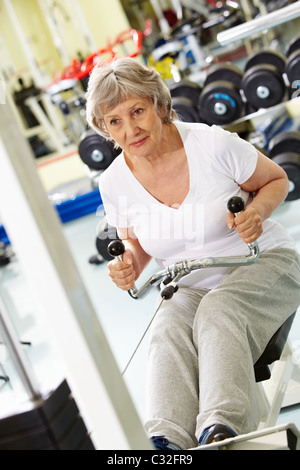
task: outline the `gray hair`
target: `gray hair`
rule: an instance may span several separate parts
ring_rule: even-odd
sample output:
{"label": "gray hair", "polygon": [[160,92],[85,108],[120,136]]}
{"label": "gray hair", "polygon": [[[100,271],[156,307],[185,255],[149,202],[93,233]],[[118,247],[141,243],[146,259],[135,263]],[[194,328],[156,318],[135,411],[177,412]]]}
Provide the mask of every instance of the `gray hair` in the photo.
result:
{"label": "gray hair", "polygon": [[161,118],[164,124],[168,124],[178,118],[176,112],[172,109],[170,91],[157,72],[153,69],[148,68],[132,58],[122,58],[109,63],[95,66],[90,76],[86,96],[87,100],[86,109],[86,116],[88,124],[93,129],[108,140],[112,140],[107,130],[104,122],[103,111],[110,110],[130,97],[148,97],[153,103],[154,107]]}

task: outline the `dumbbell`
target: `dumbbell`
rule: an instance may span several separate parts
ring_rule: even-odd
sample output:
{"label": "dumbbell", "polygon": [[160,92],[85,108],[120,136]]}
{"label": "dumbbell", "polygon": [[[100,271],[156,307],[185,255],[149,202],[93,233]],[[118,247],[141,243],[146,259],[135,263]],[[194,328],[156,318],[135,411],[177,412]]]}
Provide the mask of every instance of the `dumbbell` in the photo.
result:
{"label": "dumbbell", "polygon": [[199,122],[200,120],[199,115],[197,109],[194,104],[194,103],[191,99],[182,97],[176,97],[171,100],[172,107],[176,113],[177,113],[179,118],[184,122]]}
{"label": "dumbbell", "polygon": [[113,143],[107,140],[103,137],[98,134],[92,129],[88,129],[81,137],[78,149],[79,155],[81,159],[90,169],[99,171],[101,170],[105,170],[120,153],[122,149],[115,149]]}
{"label": "dumbbell", "polygon": [[197,103],[202,89],[201,89],[200,85],[196,83],[189,80],[181,80],[180,82],[172,84],[170,87],[170,93],[172,98],[181,97],[187,98],[194,102],[195,103]]}
{"label": "dumbbell", "polygon": [[288,59],[287,59],[284,71],[291,86],[291,90],[290,91],[292,95],[294,90],[300,86],[300,36],[293,39],[289,44],[287,51],[287,55]]}
{"label": "dumbbell", "polygon": [[204,84],[204,87],[200,95],[198,102],[198,110],[200,118],[208,124],[214,124],[221,125],[230,123],[241,116],[243,109],[243,101],[240,92],[240,88],[241,80],[243,75],[241,70],[233,64],[229,63],[223,63],[221,64],[215,64],[209,68]]}
{"label": "dumbbell", "polygon": [[201,91],[201,87],[197,83],[187,80],[183,80],[170,86],[170,92],[172,100],[172,107],[177,113],[180,119],[185,122],[199,122],[200,118],[198,113],[197,106],[198,101]]}
{"label": "dumbbell", "polygon": [[270,141],[269,148],[269,152],[268,156],[281,167],[286,171],[289,179],[290,187],[288,195],[286,199],[288,201],[295,200],[300,198],[300,131],[288,131],[286,132],[282,132],[278,134]]}
{"label": "dumbbell", "polygon": [[241,89],[248,103],[257,109],[264,108],[268,108],[281,102],[286,92],[286,85],[283,76],[285,64],[285,59],[283,55],[276,51],[266,49],[251,56],[246,62],[244,74],[241,84]]}

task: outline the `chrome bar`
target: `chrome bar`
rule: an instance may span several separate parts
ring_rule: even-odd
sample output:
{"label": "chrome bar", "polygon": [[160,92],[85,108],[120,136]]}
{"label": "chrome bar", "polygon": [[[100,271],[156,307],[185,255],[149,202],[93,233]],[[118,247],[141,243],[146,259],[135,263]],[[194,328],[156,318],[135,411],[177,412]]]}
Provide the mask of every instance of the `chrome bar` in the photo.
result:
{"label": "chrome bar", "polygon": [[21,346],[18,337],[2,299],[0,297],[0,330],[3,336],[3,338],[22,383],[28,395],[31,400],[39,400],[41,397],[39,390],[38,384],[32,370],[26,355]]}
{"label": "chrome bar", "polygon": [[147,288],[153,286],[157,286],[164,278],[166,275],[170,274],[169,267],[165,269],[158,272],[150,277],[139,289],[135,287],[129,290],[128,291],[128,292],[132,298],[137,299],[145,292]]}
{"label": "chrome bar", "polygon": [[279,25],[294,19],[300,16],[300,1],[299,1],[270,13],[254,19],[232,28],[221,32],[217,34],[217,38],[218,42],[222,45],[226,45],[238,40],[246,38],[252,35]]}
{"label": "chrome bar", "polygon": [[171,265],[153,275],[138,289],[135,287],[129,290],[128,292],[132,298],[137,299],[141,297],[150,286],[156,286],[167,276],[171,276],[172,280],[178,276],[182,277],[188,274],[192,271],[205,268],[216,267],[225,267],[244,266],[252,264],[258,260],[260,253],[259,247],[257,242],[248,244],[249,251],[249,255],[243,256],[222,257],[197,259],[191,262],[185,261]]}
{"label": "chrome bar", "polygon": [[220,257],[216,258],[208,258],[201,260],[196,260],[190,263],[189,263],[191,270],[195,270],[203,268],[214,267],[225,267],[244,266],[252,264],[258,260],[260,252],[257,242],[252,246],[248,245],[251,253],[247,256]]}

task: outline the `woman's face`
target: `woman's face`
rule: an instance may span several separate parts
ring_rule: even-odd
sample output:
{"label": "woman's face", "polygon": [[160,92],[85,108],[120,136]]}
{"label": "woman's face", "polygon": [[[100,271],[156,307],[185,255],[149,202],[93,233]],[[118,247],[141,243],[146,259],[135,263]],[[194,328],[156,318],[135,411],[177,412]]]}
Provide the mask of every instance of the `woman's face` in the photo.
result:
{"label": "woman's face", "polygon": [[112,138],[124,151],[128,156],[145,157],[155,154],[160,148],[162,142],[163,132],[163,127],[162,119],[156,111],[151,100],[147,97],[139,98],[131,97],[109,110],[104,111],[104,120],[106,127]]}

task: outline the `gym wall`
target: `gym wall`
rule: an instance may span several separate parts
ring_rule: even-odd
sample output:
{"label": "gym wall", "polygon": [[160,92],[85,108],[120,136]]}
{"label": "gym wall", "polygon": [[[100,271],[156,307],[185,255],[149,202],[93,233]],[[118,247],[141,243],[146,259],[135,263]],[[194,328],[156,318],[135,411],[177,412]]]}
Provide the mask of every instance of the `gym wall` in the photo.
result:
{"label": "gym wall", "polygon": [[[24,34],[33,53],[36,61],[42,72],[52,80],[56,70],[62,69],[64,65],[59,53],[55,45],[46,20],[41,8],[41,1],[45,5],[52,3],[47,0],[10,0]],[[119,33],[130,26],[119,0],[113,0],[109,2],[105,0],[78,0],[94,42],[97,48],[105,47],[109,38],[113,38]],[[1,69],[8,75],[14,77],[21,75],[25,79],[30,79],[32,75],[25,54],[17,36],[6,6],[6,0],[0,0],[0,56],[6,56],[6,64],[2,64]],[[80,52],[84,57],[92,51],[87,49],[87,44],[82,31],[72,17],[72,0],[55,0],[54,13],[60,24],[64,47],[68,54],[70,60]]]}

